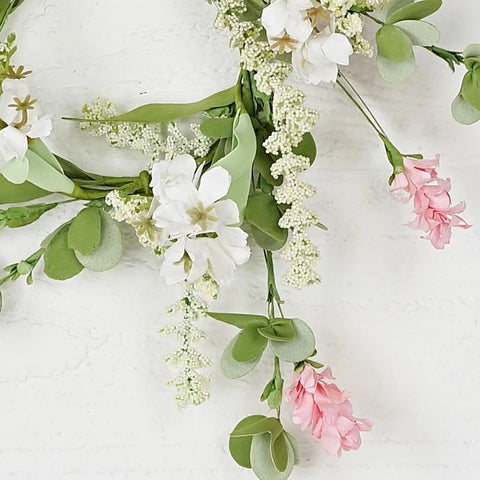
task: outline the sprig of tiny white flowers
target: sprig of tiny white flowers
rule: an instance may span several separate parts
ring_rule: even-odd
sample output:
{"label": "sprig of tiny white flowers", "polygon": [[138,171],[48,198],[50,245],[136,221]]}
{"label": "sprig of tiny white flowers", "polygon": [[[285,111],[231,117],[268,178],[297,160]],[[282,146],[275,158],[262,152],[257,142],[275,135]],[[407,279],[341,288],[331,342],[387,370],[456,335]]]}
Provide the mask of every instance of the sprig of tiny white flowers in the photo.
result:
{"label": "sprig of tiny white flowers", "polygon": [[308,236],[307,229],[320,224],[317,214],[306,207],[303,201],[315,195],[315,187],[299,179],[299,174],[308,169],[310,165],[307,158],[293,153],[293,149],[299,144],[305,134],[311,131],[318,118],[317,112],[304,106],[305,96],[298,88],[284,84],[292,70],[289,64],[278,59],[277,55],[266,41],[260,40],[261,27],[258,22],[241,21],[239,17],[246,9],[245,0],[218,0],[214,2],[217,8],[216,27],[229,28],[231,35],[231,45],[239,48],[243,68],[255,72],[255,81],[260,92],[273,96],[273,122],[275,130],[266,140],[263,145],[267,152],[280,156],[271,169],[273,177],[284,176],[284,182],[274,193],[277,203],[289,204],[290,208],[286,211],[279,223],[281,227],[292,229],[293,234],[283,253],[283,258],[292,262],[284,278],[285,283],[298,288],[321,280],[315,270],[315,264],[319,258],[319,252]]}

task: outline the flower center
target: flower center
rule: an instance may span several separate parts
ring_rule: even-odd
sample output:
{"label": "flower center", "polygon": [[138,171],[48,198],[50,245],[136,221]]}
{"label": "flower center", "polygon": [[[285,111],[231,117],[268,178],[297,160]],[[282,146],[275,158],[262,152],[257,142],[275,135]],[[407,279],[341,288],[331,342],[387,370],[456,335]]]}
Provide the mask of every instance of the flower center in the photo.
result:
{"label": "flower center", "polygon": [[322,19],[329,23],[330,19],[331,12],[321,6],[317,7],[314,7],[307,10],[307,14],[306,19],[310,20],[312,27],[316,27],[319,20],[320,19]]}
{"label": "flower center", "polygon": [[209,205],[211,206],[205,208],[202,202],[198,202],[197,206],[194,207],[186,211],[190,218],[190,224],[194,225],[197,224],[203,229],[201,230],[207,230],[207,221],[217,221],[217,217],[213,214],[215,208],[214,205]]}
{"label": "flower center", "polygon": [[13,100],[14,103],[8,105],[8,106],[16,109],[16,111],[21,112],[21,121],[13,126],[19,129],[26,125],[28,121],[28,110],[33,110],[34,106],[38,99],[32,99],[30,95],[27,95],[24,100],[20,100],[18,97],[14,97]]}
{"label": "flower center", "polygon": [[183,262],[184,272],[186,275],[190,272],[193,263],[187,252],[184,252],[184,253],[181,259],[176,262],[174,262],[174,265],[179,265]]}
{"label": "flower center", "polygon": [[285,53],[286,49],[295,50],[298,43],[295,39],[291,38],[287,33],[282,37],[274,37],[270,40],[272,40],[271,48],[278,51],[281,54]]}

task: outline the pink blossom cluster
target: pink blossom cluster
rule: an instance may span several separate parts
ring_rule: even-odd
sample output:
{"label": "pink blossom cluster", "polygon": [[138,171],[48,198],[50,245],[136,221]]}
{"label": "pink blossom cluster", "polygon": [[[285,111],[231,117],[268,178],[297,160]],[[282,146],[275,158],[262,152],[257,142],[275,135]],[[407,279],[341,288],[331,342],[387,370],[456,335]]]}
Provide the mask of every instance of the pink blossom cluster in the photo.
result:
{"label": "pink blossom cluster", "polygon": [[373,424],[372,420],[355,418],[352,414],[353,410],[351,402],[348,400],[350,393],[346,391],[341,391],[335,384],[326,382],[333,379],[331,369],[327,368],[320,373],[306,362],[301,374],[295,374],[294,384],[285,393],[286,401],[294,405],[292,419],[294,423],[301,425],[302,429],[311,427],[313,435],[320,440],[327,454],[340,456],[342,451],[355,450],[359,448],[361,444],[360,431],[370,431]]}
{"label": "pink blossom cluster", "polygon": [[465,201],[453,206],[449,192],[451,187],[450,179],[443,179],[438,177],[437,170],[439,163],[439,155],[433,160],[420,160],[404,157],[404,172],[395,175],[390,190],[392,194],[404,194],[403,203],[408,202],[413,196],[414,200],[414,213],[418,216],[407,225],[412,228],[420,230],[428,234],[424,238],[430,241],[435,248],[442,249],[450,242],[453,227],[467,228],[471,227],[458,214],[465,210]]}

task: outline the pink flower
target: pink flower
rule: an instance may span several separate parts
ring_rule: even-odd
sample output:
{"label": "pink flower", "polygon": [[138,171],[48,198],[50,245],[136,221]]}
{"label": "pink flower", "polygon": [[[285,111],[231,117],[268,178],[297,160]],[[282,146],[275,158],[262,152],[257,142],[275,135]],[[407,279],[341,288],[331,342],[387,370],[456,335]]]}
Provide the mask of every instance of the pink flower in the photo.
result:
{"label": "pink flower", "polygon": [[300,425],[304,429],[311,427],[313,435],[321,441],[323,446],[328,454],[340,456],[342,450],[357,450],[361,444],[360,431],[370,431],[373,424],[372,420],[355,418],[352,414],[353,410],[351,402],[348,400],[350,393],[346,391],[341,391],[334,383],[326,383],[326,379],[333,380],[331,369],[327,367],[323,372],[319,373],[310,365],[306,363],[300,374],[295,374],[294,384],[285,393],[285,398],[288,403],[292,403],[294,407],[292,418],[293,422]]}
{"label": "pink flower", "polygon": [[438,249],[443,249],[450,241],[453,227],[459,227],[465,229],[471,227],[457,214],[465,211],[466,205],[462,201],[453,207],[449,192],[451,188],[450,179],[443,179],[438,176],[436,169],[439,163],[439,155],[433,160],[417,160],[405,157],[404,162],[405,171],[395,176],[391,186],[391,193],[397,195],[403,192],[405,196],[401,201],[405,203],[414,197],[414,213],[418,216],[407,225],[412,228],[422,230],[428,234],[422,238],[429,239],[433,246]]}

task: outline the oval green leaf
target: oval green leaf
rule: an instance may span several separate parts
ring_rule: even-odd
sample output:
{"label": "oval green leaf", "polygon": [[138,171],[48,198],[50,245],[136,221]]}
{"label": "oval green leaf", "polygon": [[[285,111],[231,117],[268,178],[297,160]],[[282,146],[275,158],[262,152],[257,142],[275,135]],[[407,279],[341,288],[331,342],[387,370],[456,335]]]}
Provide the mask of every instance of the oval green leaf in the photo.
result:
{"label": "oval green leaf", "polygon": [[315,337],[309,326],[303,321],[299,319],[292,319],[292,321],[296,334],[295,338],[289,341],[270,341],[271,348],[275,355],[287,362],[296,363],[304,360],[310,356],[315,349]]}
{"label": "oval green leaf", "polygon": [[261,358],[260,356],[253,360],[249,362],[240,362],[234,359],[232,351],[239,334],[227,345],[224,351],[221,358],[220,363],[221,370],[224,375],[228,378],[233,379],[239,378],[247,374],[253,370],[256,366]]}
{"label": "oval green leaf", "polygon": [[398,9],[386,18],[387,23],[392,24],[402,20],[419,20],[428,16],[436,12],[440,8],[442,4],[442,0],[425,0],[417,2],[408,4]]}
{"label": "oval green leaf", "polygon": [[421,46],[431,46],[439,42],[440,38],[440,32],[435,26],[425,21],[413,20],[406,20],[396,23],[395,25],[407,34],[414,45]]}
{"label": "oval green leaf", "polygon": [[235,360],[239,362],[250,362],[259,358],[262,354],[268,342],[268,340],[257,332],[257,328],[245,328],[239,333],[232,349],[232,355]]}
{"label": "oval green leaf", "polygon": [[14,184],[10,182],[2,175],[0,175],[0,204],[19,203],[41,198],[50,194],[50,193],[28,182],[20,184]]}
{"label": "oval green leaf", "polygon": [[99,209],[94,207],[89,207],[80,211],[74,219],[73,219],[68,232],[68,246],[82,254],[87,255],[93,252],[99,245],[101,237],[101,221]]}
{"label": "oval green leaf", "polygon": [[480,111],[474,108],[468,103],[464,100],[460,93],[454,100],[451,107],[451,111],[454,119],[461,124],[466,125],[470,125],[480,120]]}
{"label": "oval green leaf", "polygon": [[460,94],[467,103],[471,105],[474,109],[480,110],[480,69],[475,69],[466,73],[463,79],[460,91]]}
{"label": "oval green leaf", "polygon": [[79,251],[75,251],[79,262],[87,269],[98,272],[102,272],[111,269],[119,263],[123,253],[123,242],[121,232],[116,221],[112,219],[108,213],[99,209],[101,220],[101,238],[97,247],[92,253],[87,255],[83,254]]}
{"label": "oval green leaf", "polygon": [[377,68],[379,73],[382,78],[390,82],[395,83],[399,83],[403,82],[407,80],[411,77],[415,70],[416,65],[415,62],[415,58],[412,51],[411,57],[407,61],[400,63],[393,62],[381,56],[377,56]]}
{"label": "oval green leaf", "polygon": [[62,228],[58,230],[54,237],[49,242],[44,254],[44,271],[47,276],[56,280],[65,280],[73,277],[82,271],[84,267],[78,260],[73,249],[69,249],[67,240],[68,232],[68,228],[69,224],[65,224]]}
{"label": "oval green leaf", "polygon": [[270,435],[266,434],[257,435],[252,438],[250,457],[251,467],[259,480],[286,480],[290,475],[293,469],[295,461],[293,450],[289,442],[286,443],[287,451],[286,466],[284,471],[279,471],[275,465],[271,449],[271,440]]}
{"label": "oval green leaf", "polygon": [[395,25],[385,25],[379,29],[376,34],[376,39],[379,55],[395,63],[401,63],[407,60],[412,54],[412,42],[407,34]]}
{"label": "oval green leaf", "polygon": [[[231,436],[229,440],[229,449],[233,459],[241,466],[245,468],[251,468],[250,457],[252,438],[251,436],[243,437],[233,437]],[[245,427],[262,419],[265,418],[263,415],[253,415],[243,419],[236,425],[235,429]]]}

